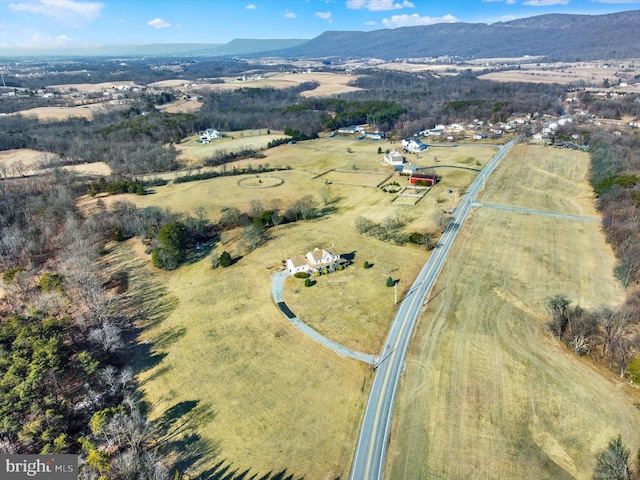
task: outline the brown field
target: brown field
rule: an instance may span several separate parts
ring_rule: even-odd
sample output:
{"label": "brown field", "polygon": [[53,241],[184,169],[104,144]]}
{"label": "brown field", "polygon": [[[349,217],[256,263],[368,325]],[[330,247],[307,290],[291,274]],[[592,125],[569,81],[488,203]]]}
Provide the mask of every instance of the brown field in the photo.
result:
{"label": "brown field", "polygon": [[338,170],[331,170],[316,178],[317,180],[326,182],[343,184],[347,185],[375,187],[387,180],[392,174],[392,172],[366,172]]}
{"label": "brown field", "polygon": [[[42,163],[48,162],[58,156],[49,152],[44,152],[28,149],[15,149],[0,152],[0,166],[6,169],[7,173],[6,178],[11,178],[19,176],[27,176],[40,174],[44,172],[39,168]],[[107,176],[112,173],[111,168],[104,162],[94,162],[85,164],[60,167],[63,169],[75,172],[81,175],[90,175]],[[22,164],[23,169],[22,173],[16,171],[16,164]]]}
{"label": "brown field", "polygon": [[199,164],[204,160],[212,156],[218,151],[224,150],[229,153],[235,152],[247,148],[259,150],[266,147],[269,142],[286,136],[281,132],[267,134],[265,130],[250,130],[229,132],[225,132],[226,136],[222,138],[214,140],[208,144],[201,144],[198,135],[190,136],[174,146],[179,152],[177,160],[186,165],[195,165]]}
{"label": "brown field", "polygon": [[102,176],[108,176],[112,174],[112,170],[109,165],[104,162],[92,162],[83,164],[66,166],[62,167],[63,169],[75,172],[79,175]]}
{"label": "brown field", "polygon": [[195,100],[176,100],[176,101],[160,106],[156,106],[157,110],[162,111],[169,113],[192,113],[197,111],[203,106],[203,102]]}
{"label": "brown field", "polygon": [[[633,67],[630,61],[617,61],[632,69],[630,72],[626,69],[603,61],[598,63],[555,63],[551,64],[537,63],[522,64],[517,69],[492,72],[478,77],[487,80],[511,82],[553,83],[566,84],[584,82],[589,85],[602,85],[606,78],[613,84],[617,82],[617,78],[633,78],[638,72],[637,67]],[[631,87],[626,87],[631,91],[636,91]]]}
{"label": "brown field", "polygon": [[[597,222],[570,220],[484,208],[477,209],[462,230],[434,291],[442,291],[423,313],[407,359],[407,366],[398,397],[387,463],[387,478],[442,479],[591,479],[595,453],[603,449],[611,437],[620,434],[634,453],[640,446],[640,412],[633,404],[639,400],[638,392],[621,387],[614,374],[601,371],[588,360],[571,354],[545,330],[546,303],[550,297],[561,292],[585,308],[621,302],[625,293],[611,273],[616,260]],[[545,147],[520,145],[502,163],[481,194],[479,201],[568,214],[595,216],[594,202],[587,182],[589,162],[588,154]]]}
{"label": "brown field", "polygon": [[135,86],[134,82],[130,81],[119,81],[115,82],[108,82],[93,84],[88,83],[80,84],[69,84],[51,85],[47,86],[47,89],[52,90],[56,90],[62,93],[75,92],[83,93],[98,92],[105,90],[109,90],[116,89],[121,86]]}
{"label": "brown field", "polygon": [[249,77],[246,81],[239,81],[235,77],[224,78],[224,83],[197,83],[193,86],[184,87],[186,80],[167,80],[150,84],[148,85],[155,87],[175,88],[181,91],[190,91],[200,89],[223,90],[233,90],[241,88],[286,88],[296,86],[305,82],[317,82],[321,85],[313,90],[302,92],[303,96],[309,97],[318,96],[328,96],[359,90],[359,88],[349,86],[348,84],[359,77],[356,75],[314,72],[312,73],[271,73],[258,78]]}
{"label": "brown field", "polygon": [[[242,259],[228,269],[210,270],[209,258],[169,273],[154,270],[139,244],[130,241],[114,251],[112,262],[131,269],[131,292],[153,290],[176,307],[142,330],[141,347],[151,345],[150,357],[158,362],[140,374],[146,400],[153,406],[149,417],[158,418],[173,406],[190,402],[216,413],[199,422],[200,441],[193,445],[202,452],[202,458],[191,467],[190,473],[200,472],[224,459],[235,467],[263,473],[286,469],[309,480],[347,477],[371,374],[360,362],[344,359],[300,334],[276,307],[271,298],[270,274],[282,268],[282,261],[318,246],[355,254],[354,264],[341,272],[315,278],[318,283],[306,289],[300,279],[289,278],[285,284],[284,299],[300,318],[327,336],[361,352],[378,352],[395,312],[393,290],[384,285],[388,275],[400,280],[399,296],[405,293],[429,253],[412,245],[399,246],[358,234],[354,222],[359,215],[380,222],[399,215],[407,221],[407,229],[431,227],[435,213],[443,208],[436,197],[471,180],[476,172],[452,168],[427,197],[415,206],[395,206],[390,203],[394,196],[372,187],[357,187],[312,181],[314,176],[333,168],[361,171],[379,171],[381,179],[391,168],[379,165],[378,142],[326,138],[269,149],[266,159],[236,161],[241,168],[250,162],[289,165],[292,169],[269,173],[284,180],[283,184],[269,188],[243,188],[241,184],[257,179],[256,175],[232,176],[155,188],[155,193],[147,196],[123,195],[104,198],[105,202],[127,199],[141,206],[156,205],[191,215],[201,205],[211,220],[219,220],[223,206],[248,211],[251,200],[259,200],[267,208],[277,205],[283,210],[308,193],[323,207],[321,189],[329,188],[330,202],[337,212],[314,220],[271,228],[269,243],[249,254],[242,245],[240,231],[224,233],[216,254],[226,250]],[[490,147],[438,148],[438,164],[465,165],[472,153],[484,162],[496,151]],[[436,154],[431,151],[415,161],[433,162]],[[370,270],[362,268],[365,260],[374,265]]]}
{"label": "brown field", "polygon": [[[262,474],[284,470],[307,479],[330,479],[346,475],[357,434],[359,416],[365,400],[369,375],[364,364],[342,358],[310,340],[293,327],[271,301],[269,275],[279,267],[281,257],[288,248],[290,232],[279,231],[266,248],[256,250],[229,269],[211,270],[208,258],[172,273],[158,272],[149,267],[148,259],[132,241],[119,245],[110,260],[128,271],[131,291],[144,292],[143,307],[148,321],[140,338],[139,350],[148,352],[141,360],[139,379],[145,400],[151,405],[150,419],[171,418],[176,426],[195,415],[182,431],[196,435],[178,441],[175,449],[191,477],[210,468],[220,461],[242,471],[246,469]],[[183,416],[172,416],[170,412],[183,411],[191,404]]]}
{"label": "brown field", "polygon": [[25,116],[31,116],[41,120],[62,120],[67,118],[76,117],[85,118],[89,120],[93,119],[94,114],[106,112],[116,108],[121,108],[121,106],[103,102],[79,106],[63,107],[38,107],[13,113],[9,115],[15,115],[19,114]]}
{"label": "brown field", "polygon": [[24,170],[23,175],[31,175],[37,173],[39,165],[56,157],[56,155],[48,152],[44,152],[30,149],[15,149],[11,150],[0,151],[0,165],[2,168],[7,170],[7,177],[21,176],[15,170],[15,164],[22,164]]}

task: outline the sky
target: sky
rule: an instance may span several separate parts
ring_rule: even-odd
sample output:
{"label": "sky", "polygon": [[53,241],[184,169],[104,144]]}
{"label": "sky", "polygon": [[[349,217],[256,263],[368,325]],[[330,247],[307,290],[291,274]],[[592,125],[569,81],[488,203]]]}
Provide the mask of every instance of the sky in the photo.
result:
{"label": "sky", "polygon": [[262,39],[290,38],[305,39],[313,38],[328,30],[355,30],[362,31],[449,22],[492,23],[551,13],[598,14],[640,9],[640,0],[245,0],[0,0],[0,54],[6,54],[17,48],[84,47],[103,45],[139,45],[163,43],[226,43],[237,38]]}

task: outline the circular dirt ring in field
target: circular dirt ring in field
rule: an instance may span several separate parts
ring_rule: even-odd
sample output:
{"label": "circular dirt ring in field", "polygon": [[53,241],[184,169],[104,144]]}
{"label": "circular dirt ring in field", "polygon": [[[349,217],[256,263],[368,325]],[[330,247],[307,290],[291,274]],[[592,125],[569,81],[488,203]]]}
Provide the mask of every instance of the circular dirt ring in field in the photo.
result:
{"label": "circular dirt ring in field", "polygon": [[256,175],[256,176],[244,178],[237,182],[238,186],[245,188],[253,189],[262,188],[269,188],[276,187],[284,183],[284,179],[280,177],[272,175]]}

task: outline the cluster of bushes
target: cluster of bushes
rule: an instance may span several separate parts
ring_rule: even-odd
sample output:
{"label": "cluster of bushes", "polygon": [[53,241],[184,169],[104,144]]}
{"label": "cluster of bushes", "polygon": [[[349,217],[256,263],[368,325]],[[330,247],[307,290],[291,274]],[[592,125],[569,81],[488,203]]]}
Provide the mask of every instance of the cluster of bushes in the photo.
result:
{"label": "cluster of bushes", "polygon": [[207,166],[217,166],[239,160],[251,158],[264,158],[267,156],[254,148],[244,147],[237,151],[233,152],[228,152],[224,149],[215,152],[213,156],[205,160],[204,163]]}
{"label": "cluster of bushes", "polygon": [[615,309],[605,306],[589,311],[583,309],[578,305],[572,305],[572,301],[563,295],[556,295],[548,301],[547,305],[551,318],[548,327],[551,332],[578,355],[584,355],[588,354],[601,359],[612,369],[616,369],[621,378],[626,375],[631,363],[640,352],[640,335],[632,306],[628,304],[619,309]]}
{"label": "cluster of bushes", "polygon": [[264,165],[260,164],[256,167],[251,165],[241,168],[234,166],[234,168],[230,170],[224,169],[225,170],[204,172],[192,174],[180,175],[173,180],[173,183],[183,183],[220,177],[221,176],[233,176],[256,173],[261,173],[277,171],[290,169],[290,167],[269,167],[267,163]]}
{"label": "cluster of bushes", "polygon": [[118,179],[119,178],[109,179],[101,178],[96,181],[89,184],[89,193],[92,197],[100,193],[107,193],[111,195],[120,194],[131,193],[139,195],[144,195],[147,193],[144,186],[143,182],[139,180],[130,180],[122,178]]}
{"label": "cluster of bushes", "polygon": [[419,232],[412,232],[408,237],[409,242],[419,246],[425,246],[428,250],[432,250],[436,247],[437,243],[438,233],[430,230],[426,230]]}
{"label": "cluster of bushes", "polygon": [[361,234],[374,237],[384,241],[392,241],[398,245],[404,245],[409,239],[408,235],[401,230],[406,224],[406,219],[398,215],[395,217],[388,217],[381,223],[377,223],[362,216],[357,218],[355,222],[357,231]]}

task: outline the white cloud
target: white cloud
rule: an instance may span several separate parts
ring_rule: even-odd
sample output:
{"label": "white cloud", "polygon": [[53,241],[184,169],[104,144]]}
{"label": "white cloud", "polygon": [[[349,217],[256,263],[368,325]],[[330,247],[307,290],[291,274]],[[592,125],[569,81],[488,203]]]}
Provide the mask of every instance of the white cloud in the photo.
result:
{"label": "white cloud", "polygon": [[385,11],[406,8],[415,8],[415,5],[411,2],[407,0],[398,1],[392,0],[347,0],[346,4],[347,8],[355,10],[364,9],[371,11]]}
{"label": "white cloud", "polygon": [[156,29],[167,28],[171,26],[171,24],[160,18],[156,18],[146,23],[150,26],[151,26]]}
{"label": "white cloud", "polygon": [[589,0],[592,2],[600,3],[615,4],[640,4],[640,0]]}
{"label": "white cloud", "polygon": [[11,3],[8,4],[8,8],[12,11],[46,16],[51,17],[70,25],[78,25],[92,22],[101,15],[101,11],[104,7],[104,3],[92,2],[80,2],[73,0],[37,0],[35,1],[26,1]]}
{"label": "white cloud", "polygon": [[516,3],[516,0],[482,0],[482,2],[488,3],[491,2],[502,2],[504,1],[504,3],[511,5]]}
{"label": "white cloud", "polygon": [[247,10],[255,10],[257,8],[256,5],[252,4],[248,4],[246,7]]}
{"label": "white cloud", "polygon": [[382,20],[383,25],[388,28],[392,28],[425,25],[430,25],[440,23],[453,23],[459,21],[456,17],[450,14],[445,15],[441,17],[420,16],[419,14],[413,14],[411,15],[405,14],[403,15],[395,15],[388,19],[386,18]]}
{"label": "white cloud", "polygon": [[541,6],[566,5],[571,1],[569,0],[528,0],[521,3],[524,5],[530,6],[534,6],[538,7]]}
{"label": "white cloud", "polygon": [[285,18],[296,18],[296,14],[292,12],[288,12],[284,14]]}
{"label": "white cloud", "polygon": [[377,24],[377,22],[372,20],[370,21],[365,22],[365,25],[372,26],[378,25]]}
{"label": "white cloud", "polygon": [[332,12],[315,12],[315,14],[314,15],[319,18],[326,20],[328,20],[329,23],[332,23]]}

